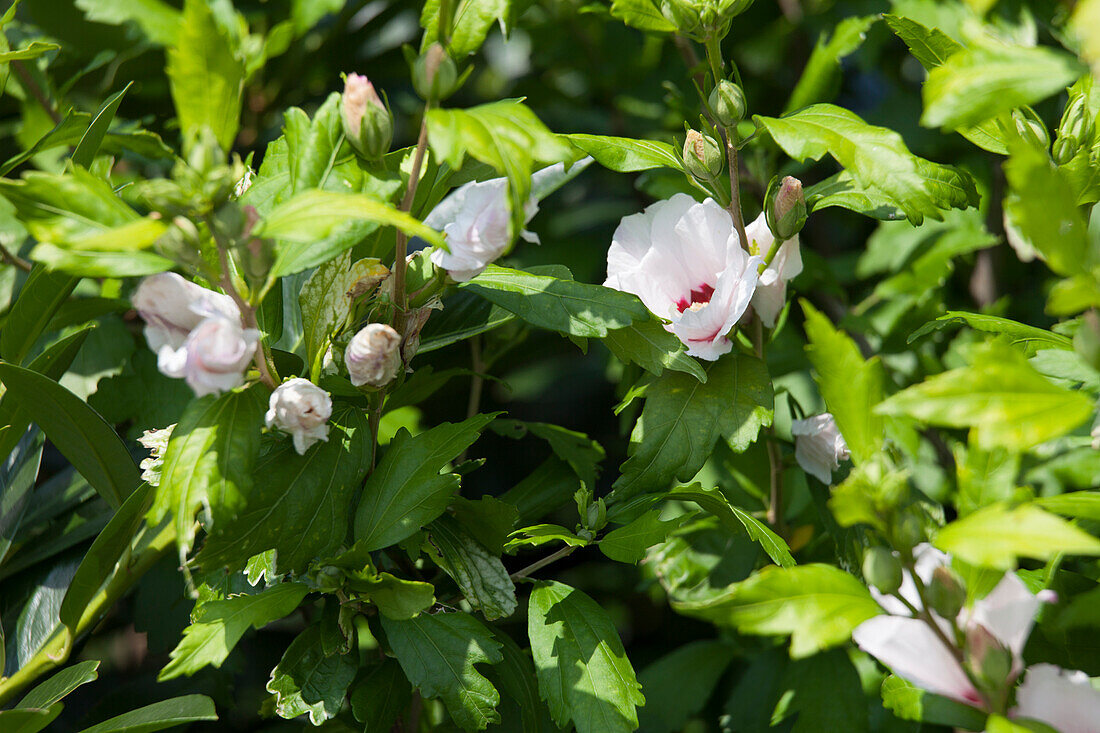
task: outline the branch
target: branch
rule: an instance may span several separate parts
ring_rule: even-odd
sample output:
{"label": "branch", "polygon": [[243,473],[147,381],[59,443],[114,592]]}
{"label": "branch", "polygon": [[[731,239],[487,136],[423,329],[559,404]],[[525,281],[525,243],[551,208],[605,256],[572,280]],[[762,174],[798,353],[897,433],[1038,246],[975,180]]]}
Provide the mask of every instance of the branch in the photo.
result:
{"label": "branch", "polygon": [[49,98],[29,73],[21,61],[16,60],[10,62],[11,67],[19,78],[21,84],[27,93],[34,97],[50,117],[53,121],[55,125],[62,121],[62,117],[50,101]]}
{"label": "branch", "polygon": [[574,545],[567,545],[557,551],[537,561],[510,575],[510,579],[514,581],[522,579],[527,577],[533,573],[567,556],[578,548]]}
{"label": "branch", "polygon": [[[407,304],[406,283],[407,234],[399,229],[396,233],[396,246],[393,272],[394,278],[394,300],[397,310],[395,318],[395,329],[404,336]],[[430,108],[430,103],[425,108],[406,192],[399,209],[407,213],[411,211],[419,181],[427,144],[427,114]]]}
{"label": "branch", "polygon": [[0,261],[6,262],[26,272],[30,272],[33,267],[31,263],[12,253],[2,245],[0,245]]}

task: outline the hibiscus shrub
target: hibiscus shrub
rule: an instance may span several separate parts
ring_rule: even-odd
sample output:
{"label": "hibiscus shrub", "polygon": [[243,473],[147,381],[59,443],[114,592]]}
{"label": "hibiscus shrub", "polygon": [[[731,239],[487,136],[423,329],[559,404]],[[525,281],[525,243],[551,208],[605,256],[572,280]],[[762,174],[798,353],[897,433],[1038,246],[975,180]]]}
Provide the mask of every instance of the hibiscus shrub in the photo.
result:
{"label": "hibiscus shrub", "polygon": [[1099,674],[1100,430],[1093,428],[1100,372],[1100,4],[903,0],[846,4],[720,0],[491,0],[365,1],[35,0],[0,16],[5,161],[0,168],[0,583],[0,731],[320,728],[369,731],[1061,731],[1100,731]]}

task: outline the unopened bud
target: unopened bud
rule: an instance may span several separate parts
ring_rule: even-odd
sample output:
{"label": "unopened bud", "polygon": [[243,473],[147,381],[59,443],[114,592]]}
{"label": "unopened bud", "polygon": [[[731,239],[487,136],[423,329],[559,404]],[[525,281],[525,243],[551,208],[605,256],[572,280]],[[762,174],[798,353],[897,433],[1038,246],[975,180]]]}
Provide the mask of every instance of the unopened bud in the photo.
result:
{"label": "unopened bud", "polygon": [[1094,124],[1088,106],[1087,96],[1079,93],[1068,102],[1057,130],[1058,136],[1054,149],[1055,162],[1061,165],[1069,162],[1078,152],[1083,145],[1088,145],[1093,135]]}
{"label": "unopened bud", "polygon": [[996,691],[1003,688],[1009,680],[1013,664],[1012,654],[990,631],[980,624],[972,624],[966,631],[966,652],[965,663],[968,670],[981,687],[988,691]]}
{"label": "unopened bud", "polygon": [[966,597],[966,590],[962,579],[952,570],[946,566],[939,566],[935,570],[928,588],[928,602],[932,609],[942,617],[946,619],[952,619],[956,617],[965,603]]}
{"label": "unopened bud", "polygon": [[743,91],[739,85],[728,80],[722,79],[709,95],[708,103],[719,123],[725,127],[732,127],[744,118],[747,107]]}
{"label": "unopened bud", "polygon": [[423,99],[437,101],[445,99],[456,90],[458,76],[457,67],[441,44],[435,43],[417,58],[413,65],[413,84],[417,92]]}
{"label": "unopened bud", "polygon": [[385,324],[371,323],[358,332],[350,341],[345,351],[345,363],[353,386],[367,385],[377,387],[385,386],[395,377],[401,364],[401,358],[399,350],[401,336],[391,327]]}
{"label": "unopened bud", "polygon": [[357,152],[367,160],[379,160],[389,151],[393,135],[393,117],[366,76],[352,73],[347,76],[343,95],[341,101],[341,113],[343,128],[348,141]]}
{"label": "unopened bud", "polygon": [[914,547],[924,539],[924,532],[920,519],[912,513],[904,513],[895,523],[893,537],[895,546],[900,547],[910,548]]}
{"label": "unopened bud", "polygon": [[721,147],[715,139],[694,130],[688,130],[683,150],[683,161],[686,169],[697,180],[707,182],[715,180],[723,169],[724,157]]}
{"label": "unopened bud", "polygon": [[864,558],[862,569],[864,576],[868,583],[872,585],[884,594],[892,594],[900,588],[902,581],[902,568],[899,559],[888,549],[884,547],[872,547],[867,552]]}
{"label": "unopened bud", "polygon": [[1044,151],[1050,148],[1050,137],[1045,125],[1035,112],[1030,107],[1014,108],[1011,114],[1012,119],[1017,133],[1029,144]]}
{"label": "unopened bud", "polygon": [[807,217],[807,208],[801,181],[788,175],[778,182],[773,178],[766,197],[765,209],[766,219],[770,230],[776,238],[784,241],[793,238],[803,227]]}
{"label": "unopened bud", "polygon": [[675,25],[679,34],[703,42],[710,38],[725,36],[728,31],[732,18],[748,9],[754,0],[659,0],[658,6],[665,18]]}
{"label": "unopened bud", "polygon": [[308,380],[300,378],[293,378],[280,385],[271,395],[269,401],[269,409],[265,416],[265,422],[268,428],[276,428],[291,435],[296,452],[303,455],[313,443],[328,440],[328,423],[332,410],[332,401],[329,394]]}

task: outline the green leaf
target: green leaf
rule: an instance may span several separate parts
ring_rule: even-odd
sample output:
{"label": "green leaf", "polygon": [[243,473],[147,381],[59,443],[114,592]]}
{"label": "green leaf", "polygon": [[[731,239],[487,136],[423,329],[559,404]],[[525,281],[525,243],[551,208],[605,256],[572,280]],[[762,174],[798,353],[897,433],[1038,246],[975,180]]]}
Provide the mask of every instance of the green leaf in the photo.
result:
{"label": "green leaf", "polygon": [[501,690],[502,698],[498,710],[502,719],[499,726],[500,730],[521,731],[525,733],[558,733],[559,729],[551,720],[549,710],[540,698],[535,669],[529,653],[522,650],[508,635],[497,628],[492,628],[494,637],[502,646],[503,660],[485,671],[491,682]]}
{"label": "green leaf", "polygon": [[140,219],[140,215],[115,194],[110,185],[82,168],[71,168],[64,175],[28,171],[21,181],[0,180],[0,193],[15,205],[19,219],[39,242],[68,242],[99,234]]}
{"label": "green leaf", "polygon": [[0,402],[0,407],[10,418],[7,422],[0,416],[0,425],[4,425],[0,434],[0,440],[8,450],[1,454],[6,457],[0,467],[0,567],[16,540],[25,516],[29,511],[35,485],[41,465],[44,437],[38,429],[29,429],[31,421],[21,415],[18,408],[12,409],[9,402]]}
{"label": "green leaf", "polygon": [[15,708],[31,708],[48,709],[61,700],[78,687],[88,683],[98,678],[98,669],[100,662],[96,660],[87,660],[73,665],[55,674],[47,680],[37,685],[20,700]]}
{"label": "green leaf", "polygon": [[[452,57],[460,61],[478,50],[484,42],[494,23],[500,23],[502,27],[506,25],[512,9],[512,0],[458,0],[452,7],[452,22],[445,46]],[[440,0],[430,0],[425,4],[420,17],[420,22],[425,31],[421,43],[421,52],[425,51],[427,47],[440,40],[438,36]]]}
{"label": "green leaf", "polygon": [[972,126],[1018,107],[1038,102],[1062,90],[1082,73],[1083,67],[1071,55],[1043,46],[1028,47],[1004,44],[988,39],[977,46],[957,51],[930,72],[922,90],[925,108],[921,120],[921,125],[953,129]]}
{"label": "green leaf", "polygon": [[59,45],[53,43],[41,41],[32,41],[27,47],[12,51],[0,52],[0,63],[7,63],[13,61],[33,59],[43,55],[48,52],[60,49]]}
{"label": "green leaf", "polygon": [[696,359],[687,355],[685,347],[676,336],[666,330],[657,319],[639,320],[625,327],[609,331],[602,341],[620,361],[627,363],[635,363],[656,376],[660,376],[666,368],[691,375],[701,382],[705,382],[707,378],[706,372]]}
{"label": "green leaf", "polygon": [[970,564],[1006,570],[1015,569],[1017,556],[1047,561],[1062,553],[1074,555],[1100,555],[1100,540],[1058,517],[1029,503],[1010,510],[1001,503],[985,507],[949,524],[939,531],[935,539],[937,547]]}
{"label": "green leaf", "polygon": [[44,267],[35,266],[7,315],[0,333],[0,353],[5,361],[15,364],[22,364],[39,338],[46,329],[54,315],[66,300],[77,284],[77,279],[58,273],[50,273]]}
{"label": "green leaf", "polygon": [[479,542],[492,553],[499,556],[503,552],[503,548],[518,520],[518,508],[512,504],[490,496],[483,496],[480,500],[474,501],[460,497],[455,498],[450,508],[451,512],[467,533]]}
{"label": "green leaf", "polygon": [[531,175],[535,162],[554,163],[573,159],[572,147],[547,129],[528,107],[515,100],[502,100],[466,109],[430,109],[426,116],[429,143],[435,155],[455,170],[459,169],[466,154],[491,166],[508,180],[512,237],[517,236],[524,226],[526,204],[531,194]]}
{"label": "green leaf", "polygon": [[550,456],[540,464],[526,477],[502,495],[501,499],[516,507],[519,513],[519,523],[525,523],[535,521],[571,500],[577,489],[581,488],[579,479],[568,465],[555,456]]}
{"label": "green leaf", "polygon": [[[299,194],[276,206],[257,227],[255,235],[278,240],[276,259],[271,278],[295,273],[326,261],[355,244],[355,240],[331,236],[347,224],[362,221],[394,226],[435,246],[445,247],[442,235],[409,215],[386,203],[378,201],[365,194],[340,193],[318,190],[310,190]],[[319,247],[319,239],[326,245]]]}
{"label": "green leaf", "polygon": [[431,607],[435,601],[434,587],[429,583],[402,579],[385,572],[369,577],[358,576],[348,581],[347,586],[359,596],[373,603],[385,617],[397,620],[404,620],[412,618]]}
{"label": "green leaf", "polygon": [[845,169],[838,173],[806,188],[804,194],[810,212],[831,207],[844,208],[869,217],[885,221],[903,220],[906,216],[895,204],[892,198],[874,189],[865,188],[859,185]]}
{"label": "green leaf", "polygon": [[705,640],[688,643],[661,657],[641,671],[638,676],[647,702],[639,713],[640,729],[654,733],[674,733],[682,730],[689,719],[701,712],[734,655],[734,649],[728,642],[717,640]]}
{"label": "green leaf", "polygon": [[622,563],[636,564],[645,556],[648,549],[664,541],[668,535],[693,516],[689,514],[684,514],[665,521],[660,520],[661,510],[650,510],[631,522],[607,533],[599,542],[600,550],[609,558]]}
{"label": "green leaf", "polygon": [[878,406],[876,412],[883,415],[902,416],[937,425],[971,428],[971,442],[983,450],[999,448],[1023,452],[1047,440],[1058,437],[1075,428],[1092,414],[1094,407],[1091,400],[1084,395],[1055,385],[1036,372],[1019,351],[1001,343],[993,342],[978,349],[970,366],[955,369],[933,376],[894,395]]}
{"label": "green leaf", "polygon": [[1041,344],[1069,350],[1073,349],[1072,340],[1066,336],[1001,317],[960,311],[950,311],[925,324],[911,334],[906,343],[911,343],[930,333],[958,325],[967,325],[976,330],[1008,336],[1011,343],[1028,345]]}
{"label": "green leaf", "polygon": [[357,666],[357,656],[342,654],[326,656],[322,647],[319,626],[313,624],[295,638],[271,674],[266,689],[276,695],[275,711],[280,716],[289,720],[308,713],[311,722],[316,726],[336,716],[340,711],[348,687],[354,679]]}
{"label": "green leaf", "polygon": [[622,475],[614,484],[614,498],[619,501],[645,491],[665,489],[673,479],[689,482],[706,461],[719,437],[724,437],[735,451],[744,451],[756,438],[761,428],[772,424],[773,390],[765,365],[756,358],[736,353],[725,356],[707,368],[708,379],[705,384],[688,375],[670,371],[655,380],[646,393],[645,405],[631,435],[628,460],[621,467]]}
{"label": "green leaf", "polygon": [[260,458],[250,473],[252,489],[247,494],[247,503],[235,515],[220,523],[216,519],[196,560],[205,570],[227,565],[233,569],[241,568],[248,557],[275,548],[277,572],[302,573],[312,558],[334,551],[346,538],[352,498],[369,467],[371,438],[367,415],[358,408],[338,409],[330,419],[328,440],[312,447],[300,456],[288,441]]}
{"label": "green leaf", "polygon": [[722,492],[716,488],[706,489],[697,483],[690,486],[677,487],[663,496],[665,498],[692,501],[717,518],[729,529],[734,532],[745,531],[753,541],[759,544],[776,564],[786,568],[794,566],[795,562],[785,541],[759,520],[740,508],[732,505]]}
{"label": "green leaf", "polygon": [[238,130],[245,69],[243,61],[237,56],[229,40],[216,20],[207,0],[185,0],[182,19],[174,45],[168,49],[166,71],[180,126],[186,139],[196,137],[207,127],[225,152],[232,147]]}
{"label": "green leaf", "polygon": [[426,527],[432,549],[431,554],[433,559],[455,582],[466,601],[484,614],[488,621],[511,616],[517,605],[515,587],[499,556],[492,554],[480,543],[463,530],[462,526],[452,517],[443,515]]}
{"label": "green leaf", "polygon": [[491,723],[499,722],[500,718],[495,709],[500,701],[499,692],[474,666],[481,663],[497,664],[502,661],[501,645],[487,628],[469,614],[459,613],[422,614],[411,620],[397,621],[382,617],[381,623],[390,645],[408,680],[427,698],[441,698],[455,723],[465,731],[483,730]]}
{"label": "green leaf", "polygon": [[124,88],[109,98],[103,103],[91,122],[72,154],[71,159],[74,164],[86,168],[91,166],[113,120],[123,97],[134,82],[129,82]]}
{"label": "green leaf", "polygon": [[0,365],[0,379],[8,390],[6,395],[14,399],[73,465],[104,498],[112,507],[119,507],[123,501],[140,483],[140,473],[124,444],[102,417],[84,402],[56,382],[31,370],[5,363]]}
{"label": "green leaf", "polygon": [[654,0],[612,0],[610,15],[622,21],[627,25],[640,30],[654,32],[673,32],[677,30],[676,25],[664,17]]}
{"label": "green leaf", "polygon": [[512,420],[497,420],[491,425],[494,431],[506,437],[521,438],[528,433],[547,441],[556,456],[567,463],[581,480],[589,487],[595,487],[600,464],[605,457],[605,452],[601,445],[583,433],[573,431],[557,425],[535,422],[524,422]]}
{"label": "green leaf", "polygon": [[1089,245],[1087,221],[1075,203],[1076,197],[1063,172],[1053,166],[1046,154],[1027,145],[1020,144],[1012,148],[1010,159],[1002,166],[1011,191],[1005,202],[1006,217],[1020,237],[1043,257],[1053,271],[1066,276],[1088,273],[1096,263],[1096,254]]}
{"label": "green leaf", "polygon": [[355,540],[371,551],[389,546],[406,538],[443,513],[459,484],[458,474],[439,472],[475,441],[484,427],[494,418],[495,414],[475,416],[458,424],[444,423],[414,437],[403,429],[398,432],[378,466],[368,478],[355,516],[354,527]]}
{"label": "green leaf", "polygon": [[386,731],[391,730],[399,715],[406,710],[411,700],[412,689],[397,661],[389,658],[384,658],[381,663],[369,666],[352,688],[349,695],[350,703],[355,719],[364,725],[363,731]]}
{"label": "green leaf", "polygon": [[856,51],[862,44],[870,27],[878,20],[878,15],[845,18],[837,24],[831,36],[822,35],[817,41],[798,82],[784,108],[784,113],[796,110],[816,102],[827,102],[832,100],[839,89],[841,60]]}
{"label": "green leaf", "polygon": [[807,348],[808,356],[817,374],[816,381],[827,408],[834,417],[856,463],[869,460],[881,450],[885,435],[884,420],[872,410],[883,398],[884,374],[878,356],[865,361],[853,340],[841,331],[836,330],[830,321],[803,299],[801,303],[805,316],[805,328],[809,344]]}
{"label": "green leaf", "polygon": [[75,636],[81,617],[103,585],[116,571],[116,566],[135,538],[152,503],[154,492],[152,486],[142,483],[123,503],[94,541],[84,556],[70,583],[60,608],[59,618]]}
{"label": "green leaf", "polygon": [[604,609],[581,591],[557,582],[539,582],[531,593],[528,615],[528,632],[541,695],[548,704],[553,720],[563,729],[571,720],[579,733],[610,733],[635,730],[638,726],[636,707],[644,704],[645,700],[616,629]]}
{"label": "green leaf", "polygon": [[810,564],[789,568],[767,567],[734,586],[725,594],[714,600],[677,604],[678,609],[696,613],[705,612],[707,619],[736,626],[741,633],[767,635],[791,635],[790,655],[795,659],[811,656],[825,649],[849,642],[852,631],[864,621],[883,612],[863,584],[839,568],[822,564]]}
{"label": "green leaf", "polygon": [[911,154],[899,134],[889,129],[869,125],[852,112],[829,104],[816,104],[780,118],[753,117],[759,124],[765,127],[777,144],[790,156],[799,161],[818,160],[828,153],[849,172],[861,188],[886,195],[915,226],[921,224],[926,216],[937,220],[942,218],[941,210],[977,205],[978,197],[972,181],[966,174],[924,160]]}
{"label": "green leaf", "polygon": [[1054,496],[1037,498],[1034,503],[1046,510],[1070,517],[1096,521],[1100,521],[1100,494],[1092,491],[1076,491]]}
{"label": "green leaf", "polygon": [[208,696],[195,694],[173,698],[148,705],[115,717],[86,729],[79,733],[148,733],[200,721],[215,721],[219,719],[213,702]]}
{"label": "green leaf", "polygon": [[75,0],[76,7],[83,11],[87,20],[94,22],[117,25],[133,21],[151,42],[164,46],[172,45],[179,34],[181,15],[179,11],[161,0]]}
{"label": "green leaf", "polygon": [[975,708],[944,697],[927,692],[896,676],[890,675],[883,680],[881,691],[883,705],[901,719],[971,730],[984,730],[986,716]]}
{"label": "green leaf", "polygon": [[650,314],[635,296],[605,287],[490,265],[487,270],[460,286],[515,314],[532,325],[579,337],[603,338],[611,330],[622,328],[634,322],[649,319]]}
{"label": "green leaf", "polygon": [[301,583],[281,583],[257,594],[235,596],[222,600],[205,601],[198,604],[191,624],[184,630],[182,639],[171,653],[171,660],[160,672],[158,680],[163,681],[183,675],[191,675],[207,665],[220,667],[239,640],[249,628],[258,628],[293,613],[308,592],[308,587]]}
{"label": "green leaf", "polygon": [[521,547],[538,546],[550,542],[561,541],[567,545],[578,547],[588,545],[588,541],[578,536],[564,527],[553,524],[539,524],[518,529],[511,534],[511,538],[505,545],[505,550],[512,551]]}
{"label": "green leaf", "polygon": [[29,708],[0,711],[0,723],[6,733],[35,733],[45,728],[59,716],[64,706],[59,702],[48,709]]}
{"label": "green leaf", "polygon": [[616,172],[634,172],[660,168],[670,168],[679,171],[683,171],[683,164],[676,150],[671,144],[659,141],[581,134],[562,135],[579,148],[591,156],[602,166]]}
{"label": "green leaf", "polygon": [[252,472],[259,449],[263,410],[259,385],[241,392],[229,392],[218,397],[209,395],[191,403],[172,432],[164,458],[160,484],[149,517],[151,524],[157,524],[166,516],[172,516],[177,532],[177,542],[181,555],[189,551],[194,541],[194,516],[200,508],[207,514],[207,531],[234,518],[245,505],[245,499],[253,485]]}

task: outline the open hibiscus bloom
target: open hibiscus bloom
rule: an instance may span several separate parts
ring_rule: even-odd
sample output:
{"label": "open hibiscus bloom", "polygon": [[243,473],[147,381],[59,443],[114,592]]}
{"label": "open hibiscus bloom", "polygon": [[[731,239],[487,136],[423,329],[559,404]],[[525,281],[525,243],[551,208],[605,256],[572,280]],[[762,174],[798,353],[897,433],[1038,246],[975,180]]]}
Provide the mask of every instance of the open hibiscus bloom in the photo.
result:
{"label": "open hibiscus bloom", "polygon": [[[859,647],[876,658],[900,677],[925,690],[985,710],[986,700],[958,660],[957,651],[949,647],[923,619],[914,618],[901,600],[871,590],[877,601],[889,613],[869,619],[854,630],[853,639]],[[1009,712],[1011,716],[1041,721],[1064,733],[1087,733],[1095,730],[1100,713],[1100,693],[1091,688],[1084,673],[1064,671],[1052,665],[1036,665],[1029,669],[1017,692],[1018,707]],[[1012,655],[1007,684],[1011,684],[1023,670],[1022,653],[1040,606],[1050,592],[1031,593],[1016,573],[1008,572],[988,595],[960,611],[954,622],[970,638],[985,636]],[[916,575],[928,586],[937,567],[949,565],[950,557],[926,544],[915,547]],[[907,570],[898,594],[920,611],[921,603],[912,575]],[[949,622],[930,610],[932,617],[948,639],[954,636]]]}
{"label": "open hibiscus bloom", "polygon": [[665,327],[683,342],[690,355],[713,361],[733,348],[727,335],[747,309],[757,285],[761,257],[748,255],[743,249],[729,213],[710,198],[700,204],[690,196],[682,193],[647,207],[643,212],[626,217],[619,224],[608,252],[608,275],[605,286],[636,294],[651,312],[670,321]]}
{"label": "open hibiscus bloom", "polygon": [[[786,302],[786,286],[788,281],[801,274],[803,267],[797,234],[780,246],[772,261],[760,276],[759,283],[750,302],[766,328],[773,328]],[[776,240],[768,227],[764,213],[746,227],[746,236],[749,241],[749,251],[762,256],[766,256]]]}

